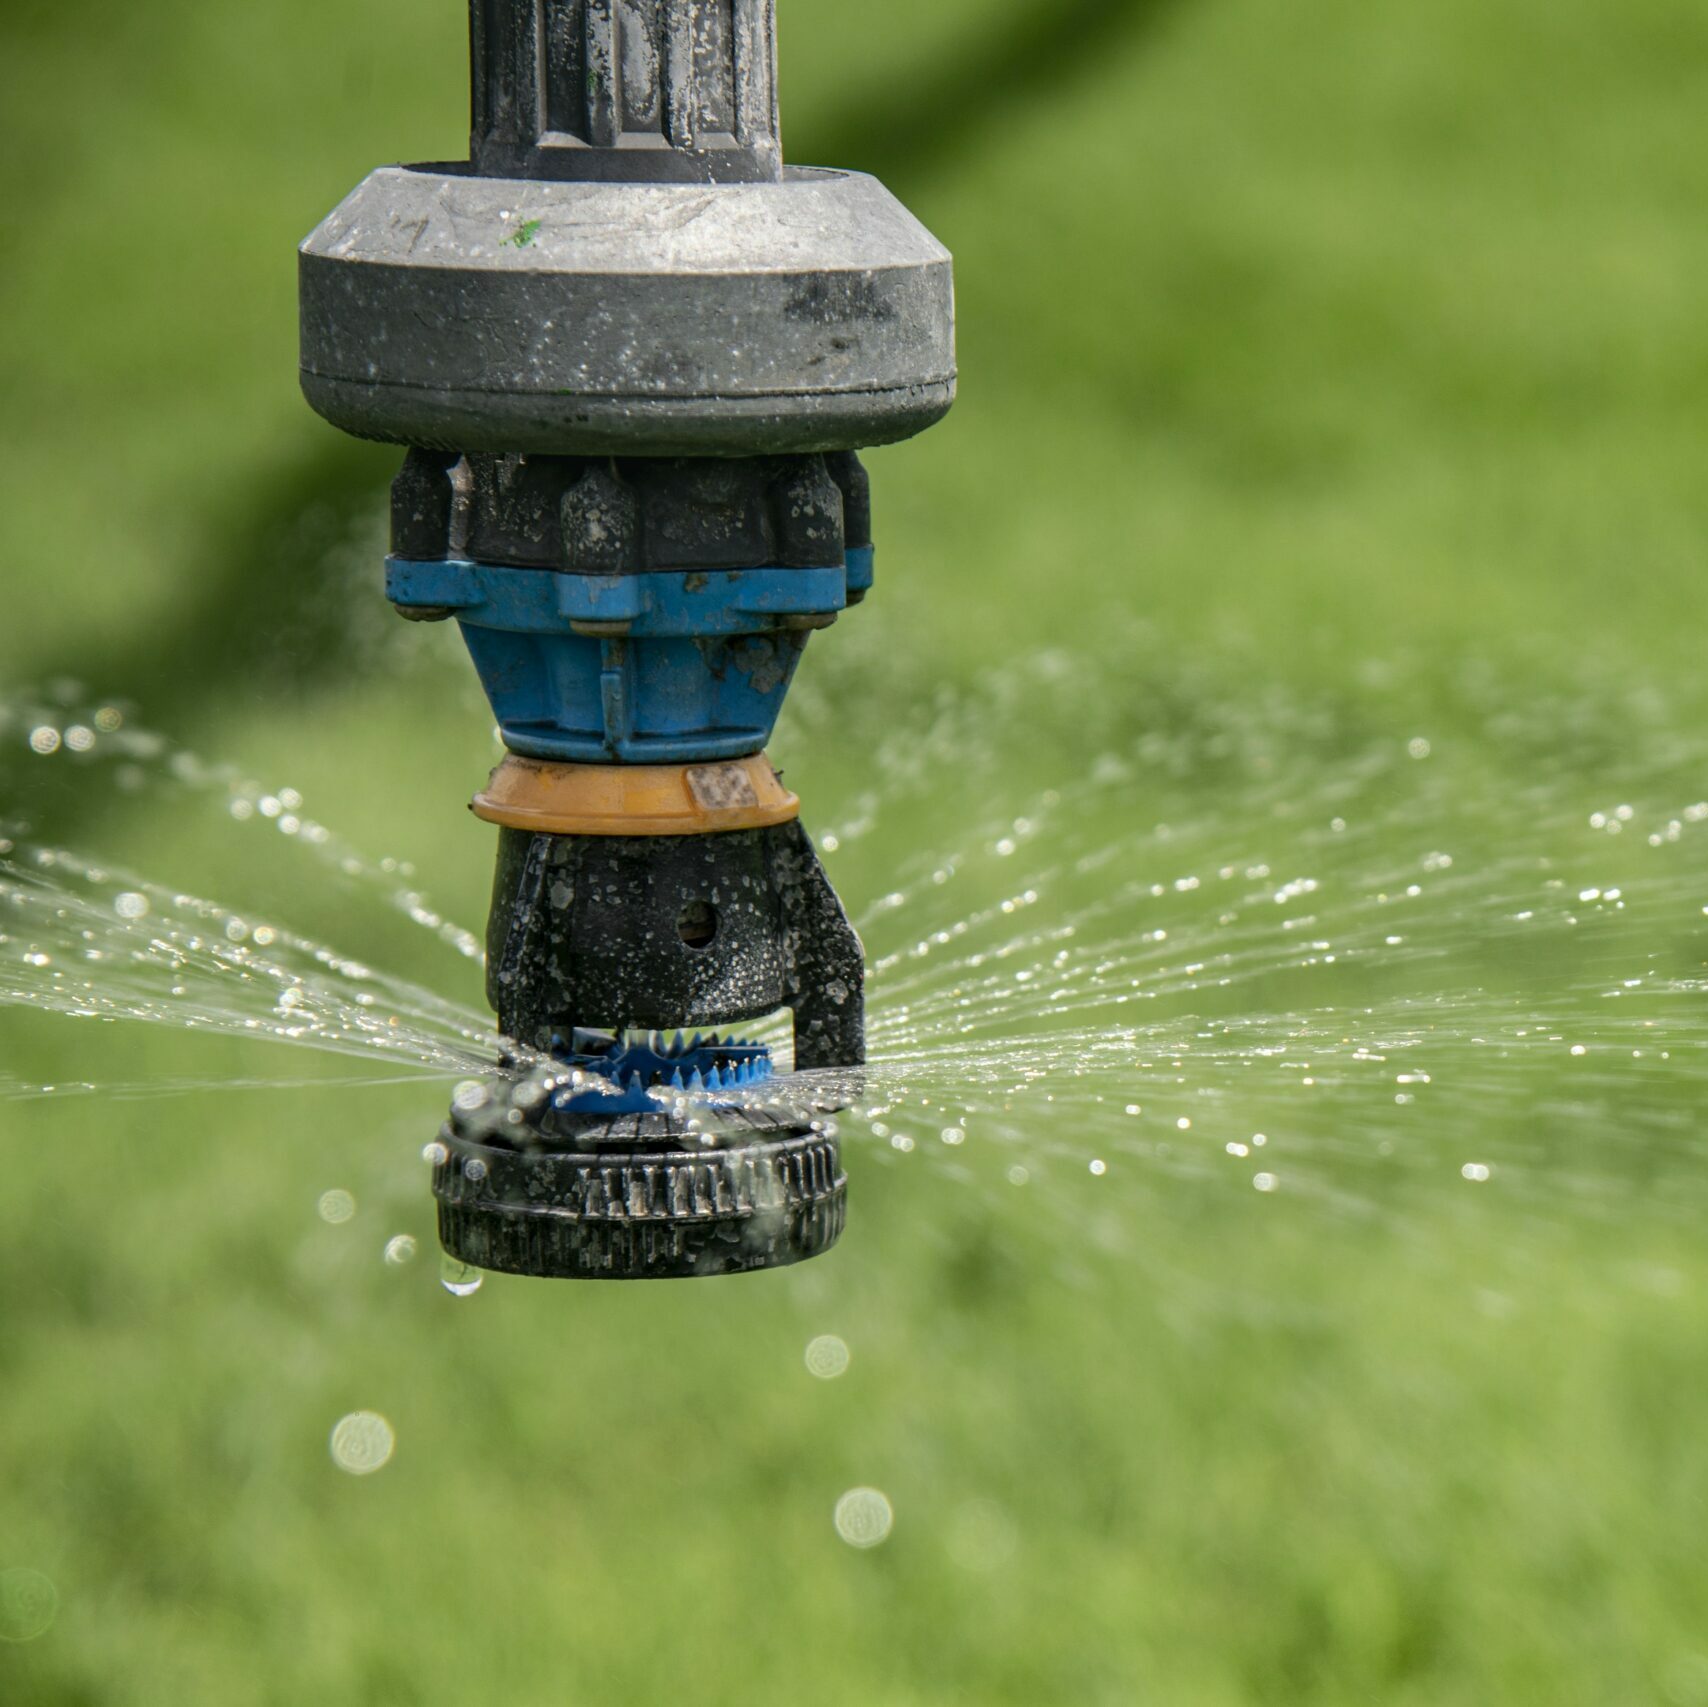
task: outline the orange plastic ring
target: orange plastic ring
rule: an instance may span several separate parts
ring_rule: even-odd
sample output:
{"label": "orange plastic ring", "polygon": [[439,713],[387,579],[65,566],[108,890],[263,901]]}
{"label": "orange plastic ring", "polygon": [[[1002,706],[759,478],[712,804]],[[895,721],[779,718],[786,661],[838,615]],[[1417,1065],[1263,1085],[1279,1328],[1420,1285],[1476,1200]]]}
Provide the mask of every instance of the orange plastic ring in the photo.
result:
{"label": "orange plastic ring", "polygon": [[797,819],[800,800],[786,789],[766,755],[695,765],[602,766],[551,762],[510,754],[494,772],[487,788],[472,801],[472,810],[483,822],[538,833],[597,836],[678,836],[771,827]]}

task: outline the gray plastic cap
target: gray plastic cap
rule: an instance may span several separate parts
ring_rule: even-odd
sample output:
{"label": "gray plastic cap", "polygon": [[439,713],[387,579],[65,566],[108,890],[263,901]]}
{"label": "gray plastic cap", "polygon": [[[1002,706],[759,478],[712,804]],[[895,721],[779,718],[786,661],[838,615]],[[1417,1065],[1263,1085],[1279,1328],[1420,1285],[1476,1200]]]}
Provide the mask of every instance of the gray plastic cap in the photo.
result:
{"label": "gray plastic cap", "polygon": [[955,397],[953,293],[950,256],[876,181],[859,175],[783,168],[777,117],[775,0],[470,0],[472,111],[470,166],[376,171],[302,246],[300,265],[302,387],[329,421],[357,435],[447,451],[736,456],[852,450],[905,438],[940,419]]}
{"label": "gray plastic cap", "polygon": [[301,248],[302,386],[314,407],[336,425],[361,436],[448,450],[739,455],[860,448],[906,438],[937,421],[953,403],[955,383],[951,256],[876,180],[857,174],[790,168],[778,182],[710,185],[526,181],[392,167],[371,174]]}

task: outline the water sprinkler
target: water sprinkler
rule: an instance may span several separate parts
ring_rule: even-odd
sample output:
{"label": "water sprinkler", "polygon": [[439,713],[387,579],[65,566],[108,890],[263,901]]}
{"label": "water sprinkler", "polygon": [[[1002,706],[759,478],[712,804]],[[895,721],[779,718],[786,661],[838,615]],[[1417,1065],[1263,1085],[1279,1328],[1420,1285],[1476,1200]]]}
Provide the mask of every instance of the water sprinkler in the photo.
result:
{"label": "water sprinkler", "polygon": [[300,250],[301,385],[316,411],[348,433],[409,447],[394,489],[387,595],[406,618],[458,622],[508,751],[473,808],[500,836],[487,956],[488,996],[515,1057],[508,1082],[461,1093],[435,1153],[441,1239],[452,1256],[481,1267],[542,1276],[654,1277],[764,1269],[819,1255],[841,1234],[847,1186],[832,1122],[811,1119],[812,1097],[779,1097],[769,1052],[733,1030],[787,1009],[797,1074],[864,1063],[863,951],[765,748],[808,639],[864,599],[874,583],[869,488],[858,450],[908,438],[943,417],[955,395],[951,257],[876,180],[858,173],[784,166],[779,138],[774,0],[471,0],[472,135],[468,163],[389,167],[370,174]]}

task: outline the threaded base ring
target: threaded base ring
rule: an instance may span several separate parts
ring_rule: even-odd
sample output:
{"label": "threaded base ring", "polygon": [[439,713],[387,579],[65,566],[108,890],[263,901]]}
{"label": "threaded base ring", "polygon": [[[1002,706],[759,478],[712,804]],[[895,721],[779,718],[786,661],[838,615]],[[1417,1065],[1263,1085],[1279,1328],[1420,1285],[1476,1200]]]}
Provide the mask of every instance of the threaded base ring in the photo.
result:
{"label": "threaded base ring", "polygon": [[474,1143],[445,1132],[446,1159],[433,1172],[441,1241],[450,1255],[477,1268],[538,1278],[645,1279],[700,1277],[786,1267],[822,1254],[834,1246],[845,1226],[847,1184],[837,1139],[813,1133],[726,1149],[609,1151],[508,1150]]}

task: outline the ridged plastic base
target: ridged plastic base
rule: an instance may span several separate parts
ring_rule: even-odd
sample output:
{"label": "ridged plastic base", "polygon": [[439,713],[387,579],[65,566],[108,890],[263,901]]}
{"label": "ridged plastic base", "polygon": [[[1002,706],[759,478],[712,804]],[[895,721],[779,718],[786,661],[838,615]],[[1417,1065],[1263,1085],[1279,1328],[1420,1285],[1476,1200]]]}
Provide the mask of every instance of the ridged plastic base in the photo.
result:
{"label": "ridged plastic base", "polygon": [[703,1151],[568,1152],[503,1150],[445,1136],[446,1158],[433,1173],[441,1240],[448,1254],[481,1269],[539,1278],[635,1280],[716,1276],[789,1266],[819,1256],[837,1243],[846,1222],[846,1186],[837,1139],[811,1134],[737,1148]]}

